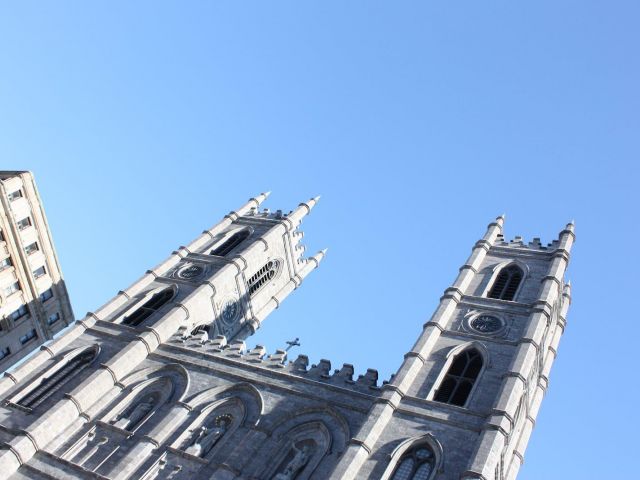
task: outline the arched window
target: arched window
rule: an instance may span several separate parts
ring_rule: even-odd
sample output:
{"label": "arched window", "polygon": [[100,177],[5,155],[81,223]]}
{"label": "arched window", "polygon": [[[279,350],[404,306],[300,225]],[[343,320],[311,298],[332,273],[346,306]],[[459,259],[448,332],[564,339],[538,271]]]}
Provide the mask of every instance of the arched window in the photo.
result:
{"label": "arched window", "polygon": [[429,446],[424,444],[419,444],[405,452],[399,460],[398,464],[389,480],[429,480],[433,471],[435,470],[435,455]]}
{"label": "arched window", "polygon": [[482,356],[478,350],[474,348],[470,348],[465,350],[457,355],[454,359],[439,387],[434,396],[435,401],[461,406],[465,405],[474,384],[482,368],[483,362]]}
{"label": "arched window", "polygon": [[125,317],[122,322],[123,324],[131,326],[137,326],[156,311],[173,298],[175,291],[173,287],[167,287],[159,292],[155,293],[151,298],[133,312]]}
{"label": "arched window", "polygon": [[38,385],[21,398],[14,403],[27,408],[34,408],[38,406],[90,364],[97,355],[99,349],[95,347],[86,349],[69,359],[63,366],[52,372],[47,376],[42,377]]}
{"label": "arched window", "polygon": [[248,289],[251,296],[253,295],[261,288],[270,281],[275,278],[278,270],[279,264],[278,260],[270,260],[248,280]]}
{"label": "arched window", "polygon": [[488,294],[489,298],[499,299],[511,301],[514,297],[523,278],[523,272],[521,268],[516,265],[511,265],[502,269],[495,280],[493,285]]}
{"label": "arched window", "polygon": [[233,234],[221,244],[212,250],[211,249],[210,255],[225,256],[232,250],[245,240],[250,234],[250,229],[243,229]]}

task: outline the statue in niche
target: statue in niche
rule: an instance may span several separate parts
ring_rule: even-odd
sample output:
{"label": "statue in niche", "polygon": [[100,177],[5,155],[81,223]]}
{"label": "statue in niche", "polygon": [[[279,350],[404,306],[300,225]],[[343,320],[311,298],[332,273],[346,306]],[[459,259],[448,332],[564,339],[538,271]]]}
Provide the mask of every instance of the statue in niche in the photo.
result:
{"label": "statue in niche", "polygon": [[157,401],[156,395],[149,395],[117,416],[112,422],[114,426],[127,430],[131,430],[141,422],[153,409]]}
{"label": "statue in niche", "polygon": [[309,445],[305,445],[301,448],[298,448],[294,445],[292,449],[295,453],[294,455],[281,472],[275,475],[272,480],[293,480],[302,471],[309,461],[312,455],[312,450]]}
{"label": "statue in niche", "polygon": [[209,428],[205,426],[201,426],[197,435],[189,447],[185,451],[193,456],[204,457],[222,437],[227,431],[232,421],[232,415],[223,415],[215,418],[213,427]]}

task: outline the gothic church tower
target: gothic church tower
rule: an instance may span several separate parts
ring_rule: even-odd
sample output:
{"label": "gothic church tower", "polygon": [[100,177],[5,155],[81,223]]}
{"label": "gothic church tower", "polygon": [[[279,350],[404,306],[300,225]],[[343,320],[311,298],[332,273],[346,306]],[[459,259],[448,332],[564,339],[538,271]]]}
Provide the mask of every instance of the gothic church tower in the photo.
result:
{"label": "gothic church tower", "polygon": [[334,371],[327,359],[311,365],[304,354],[291,361],[281,349],[269,354],[261,345],[247,351],[244,342],[321,261],[325,251],[304,259],[299,225],[319,199],[310,199],[288,214],[257,209],[268,194],[262,194],[242,206],[131,285],[0,380],[0,479],[229,479],[266,480],[343,479],[427,480],[516,478],[566,319],[570,290],[563,278],[574,236],[572,223],[546,248],[536,239],[527,245],[520,238],[508,243],[502,239],[502,216],[492,223],[440,303],[392,380],[379,385],[377,371],[370,369],[357,377],[349,363]]}

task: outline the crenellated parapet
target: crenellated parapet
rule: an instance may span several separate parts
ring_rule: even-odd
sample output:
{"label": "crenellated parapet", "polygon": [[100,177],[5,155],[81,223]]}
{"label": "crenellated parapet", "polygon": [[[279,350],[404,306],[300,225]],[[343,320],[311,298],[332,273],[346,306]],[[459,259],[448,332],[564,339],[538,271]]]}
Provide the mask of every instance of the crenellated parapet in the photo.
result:
{"label": "crenellated parapet", "polygon": [[218,335],[213,338],[209,339],[206,332],[199,332],[193,335],[189,335],[187,328],[183,328],[169,340],[168,344],[174,346],[237,362],[257,368],[279,371],[291,375],[358,391],[365,393],[377,395],[380,390],[378,383],[378,371],[374,369],[367,369],[365,373],[355,376],[353,364],[343,364],[341,368],[332,370],[331,361],[322,358],[317,364],[311,364],[307,355],[301,354],[292,360],[288,360],[288,351],[278,349],[271,353],[261,344],[247,350],[245,341],[235,340],[228,342],[224,335]]}
{"label": "crenellated parapet", "polygon": [[547,251],[552,251],[558,249],[560,246],[560,241],[556,239],[546,245],[542,243],[540,237],[534,237],[531,241],[527,242],[522,236],[516,236],[512,239],[507,241],[503,234],[498,234],[494,246],[517,248],[524,248],[532,250]]}

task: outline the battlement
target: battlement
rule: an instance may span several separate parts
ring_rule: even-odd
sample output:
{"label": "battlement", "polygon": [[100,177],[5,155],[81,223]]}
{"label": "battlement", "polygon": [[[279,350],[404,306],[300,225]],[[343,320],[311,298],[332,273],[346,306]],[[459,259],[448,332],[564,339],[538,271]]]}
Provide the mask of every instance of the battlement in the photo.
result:
{"label": "battlement", "polygon": [[502,234],[498,234],[494,246],[517,248],[525,248],[533,250],[548,251],[556,250],[560,245],[560,241],[556,239],[546,245],[543,245],[540,238],[534,237],[531,242],[526,242],[522,236],[516,236],[507,242]]}
{"label": "battlement", "polygon": [[377,394],[380,390],[378,383],[378,370],[370,369],[354,378],[354,367],[350,364],[345,364],[339,369],[332,370],[330,360],[322,359],[316,364],[311,364],[307,355],[299,354],[295,360],[288,360],[288,351],[278,349],[274,352],[269,354],[264,346],[258,345],[251,349],[247,349],[244,341],[236,340],[227,343],[227,338],[223,335],[218,335],[209,340],[206,330],[191,335],[186,327],[181,327],[179,331],[169,339],[169,344],[197,350],[210,355],[215,355],[245,363],[256,367],[281,371],[288,374],[370,394]]}

